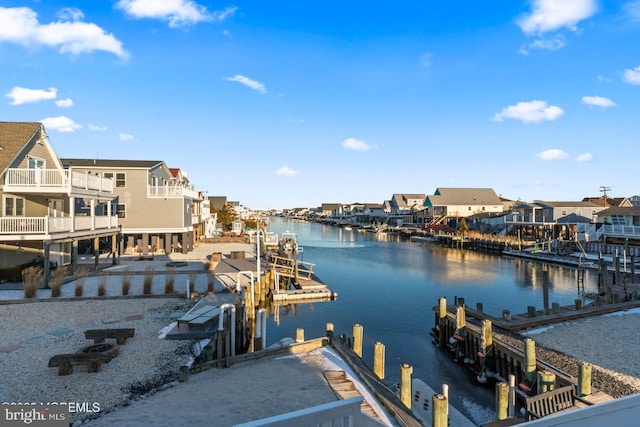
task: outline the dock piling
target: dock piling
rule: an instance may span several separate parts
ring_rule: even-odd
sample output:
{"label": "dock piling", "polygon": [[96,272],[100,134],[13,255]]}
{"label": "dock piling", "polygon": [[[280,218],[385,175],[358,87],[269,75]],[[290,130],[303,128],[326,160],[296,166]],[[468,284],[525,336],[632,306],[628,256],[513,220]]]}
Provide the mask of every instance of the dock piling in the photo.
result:
{"label": "dock piling", "polygon": [[358,356],[362,358],[362,354],[363,332],[363,326],[359,324],[353,324],[353,350]]}
{"label": "dock piling", "polygon": [[448,398],[442,394],[434,394],[432,397],[432,427],[448,427]]}
{"label": "dock piling", "polygon": [[374,363],[373,361],[374,368],[374,372],[380,380],[384,380],[385,376],[385,347],[383,343],[377,342],[374,345]]}
{"label": "dock piling", "polygon": [[496,416],[498,421],[504,420],[508,418],[509,400],[509,385],[504,382],[500,382],[496,384]]}
{"label": "dock piling", "polygon": [[296,342],[299,343],[303,342],[305,341],[304,334],[304,329],[302,328],[297,328],[296,331]]}
{"label": "dock piling", "polygon": [[535,341],[529,338],[525,339],[525,351],[524,355],[525,375],[526,379],[529,381],[529,384],[533,384],[536,379],[536,356]]}
{"label": "dock piling", "polygon": [[402,364],[401,367],[400,395],[401,400],[410,411],[412,407],[412,377],[413,369],[412,365],[406,364]]}
{"label": "dock piling", "polygon": [[578,388],[577,392],[579,397],[591,395],[591,375],[592,365],[585,363],[579,363],[578,382]]}

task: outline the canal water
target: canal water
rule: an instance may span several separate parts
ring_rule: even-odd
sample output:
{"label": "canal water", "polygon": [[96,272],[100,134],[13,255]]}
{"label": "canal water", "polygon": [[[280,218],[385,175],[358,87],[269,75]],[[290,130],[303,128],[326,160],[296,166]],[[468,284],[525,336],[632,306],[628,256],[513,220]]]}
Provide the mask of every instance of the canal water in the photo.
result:
{"label": "canal water", "polygon": [[[436,391],[442,390],[442,384],[448,384],[450,403],[479,426],[495,417],[493,388],[476,384],[470,374],[433,345],[429,331],[434,325],[434,310],[440,297],[446,297],[449,304],[453,304],[455,297],[463,297],[467,305],[474,308],[479,301],[485,312],[497,316],[506,308],[512,313],[525,313],[530,305],[542,310],[546,301],[549,307],[554,302],[569,306],[580,296],[575,268],[559,267],[472,251],[441,247],[437,243],[412,241],[399,236],[347,230],[335,226],[289,220],[279,217],[271,217],[268,230],[277,233],[288,231],[297,233],[298,243],[303,249],[299,259],[316,264],[313,272],[339,296],[335,301],[287,305],[278,308],[278,315],[271,314],[267,327],[267,344],[285,337],[296,337],[296,328],[304,328],[306,338],[324,337],[326,323],[334,323],[335,334],[351,336],[354,323],[364,327],[363,360],[373,366],[373,346],[375,342],[384,343],[386,351],[385,383],[392,387],[399,381],[401,363],[413,365],[413,377],[422,379]],[[584,278],[584,292],[597,291],[597,275],[588,271]]]}

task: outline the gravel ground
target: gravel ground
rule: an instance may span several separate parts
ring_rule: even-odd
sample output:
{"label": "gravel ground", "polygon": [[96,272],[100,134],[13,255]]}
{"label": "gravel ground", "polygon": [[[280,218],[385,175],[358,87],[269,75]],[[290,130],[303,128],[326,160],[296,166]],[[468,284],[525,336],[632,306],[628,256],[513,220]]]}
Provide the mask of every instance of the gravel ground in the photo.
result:
{"label": "gravel ground", "polygon": [[[117,406],[126,405],[148,393],[156,387],[175,381],[179,367],[190,359],[188,345],[183,341],[174,341],[158,339],[161,329],[171,323],[170,312],[187,310],[185,299],[148,299],[110,300],[90,300],[63,302],[44,302],[3,305],[0,311],[0,323],[4,326],[0,339],[0,374],[3,380],[0,384],[0,402],[66,402],[98,404],[100,410],[109,410]],[[86,373],[86,366],[75,366],[72,374],[58,377],[58,368],[48,368],[48,359],[55,354],[72,353],[93,342],[84,338],[84,329],[109,328],[135,328],[135,336],[120,346],[119,355],[106,364],[96,373]],[[70,413],[72,421],[90,417],[94,414],[90,411]],[[71,331],[60,335],[51,333],[64,328]],[[104,320],[112,321],[120,319],[114,323],[105,324]]]}
{"label": "gravel ground", "polygon": [[578,376],[579,362],[592,364],[592,386],[616,398],[640,393],[640,350],[637,339],[637,332],[640,328],[640,308],[628,311],[562,323],[549,327],[530,331],[522,335],[515,335],[498,334],[501,338],[520,348],[524,348],[524,338],[532,338],[536,343],[536,357],[574,377]]}

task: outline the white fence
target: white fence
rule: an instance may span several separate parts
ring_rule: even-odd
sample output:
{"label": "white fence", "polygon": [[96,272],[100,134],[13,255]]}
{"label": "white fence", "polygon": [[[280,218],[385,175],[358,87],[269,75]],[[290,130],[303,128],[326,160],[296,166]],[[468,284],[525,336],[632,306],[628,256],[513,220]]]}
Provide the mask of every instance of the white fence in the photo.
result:
{"label": "white fence", "polygon": [[7,170],[5,182],[6,189],[18,188],[25,192],[28,188],[37,189],[48,189],[53,190],[68,191],[72,188],[109,192],[113,191],[113,179],[81,172],[77,172],[67,169],[62,170],[56,169],[42,169],[12,168]]}
{"label": "white fence", "polygon": [[362,397],[355,397],[348,399],[340,400],[292,412],[242,424],[235,425],[234,427],[298,427],[300,426],[319,427],[329,426],[334,427],[378,427],[386,425],[361,412]]}
{"label": "white fence", "polygon": [[113,228],[117,228],[118,224],[118,220],[117,216],[78,216],[74,218],[70,217],[46,217],[0,217],[0,234],[46,234],[85,230],[92,230]]}

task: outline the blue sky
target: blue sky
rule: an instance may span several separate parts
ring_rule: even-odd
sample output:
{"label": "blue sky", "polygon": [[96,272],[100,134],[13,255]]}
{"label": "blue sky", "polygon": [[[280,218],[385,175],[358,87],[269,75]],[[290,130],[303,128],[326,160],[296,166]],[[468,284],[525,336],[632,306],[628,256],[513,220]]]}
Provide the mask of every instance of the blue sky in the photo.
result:
{"label": "blue sky", "polygon": [[224,195],[253,209],[318,206],[324,202],[381,202],[396,193],[433,193],[437,187],[490,187],[505,198],[527,200],[579,200],[588,196],[601,196],[601,186],[610,188],[607,195],[619,197],[639,194],[637,172],[640,156],[640,0],[420,1],[366,3],[353,1],[258,1],[116,0],[22,1],[4,0],[0,6],[0,121],[42,121],[60,157],[160,160],[186,171],[196,187],[211,196]]}

